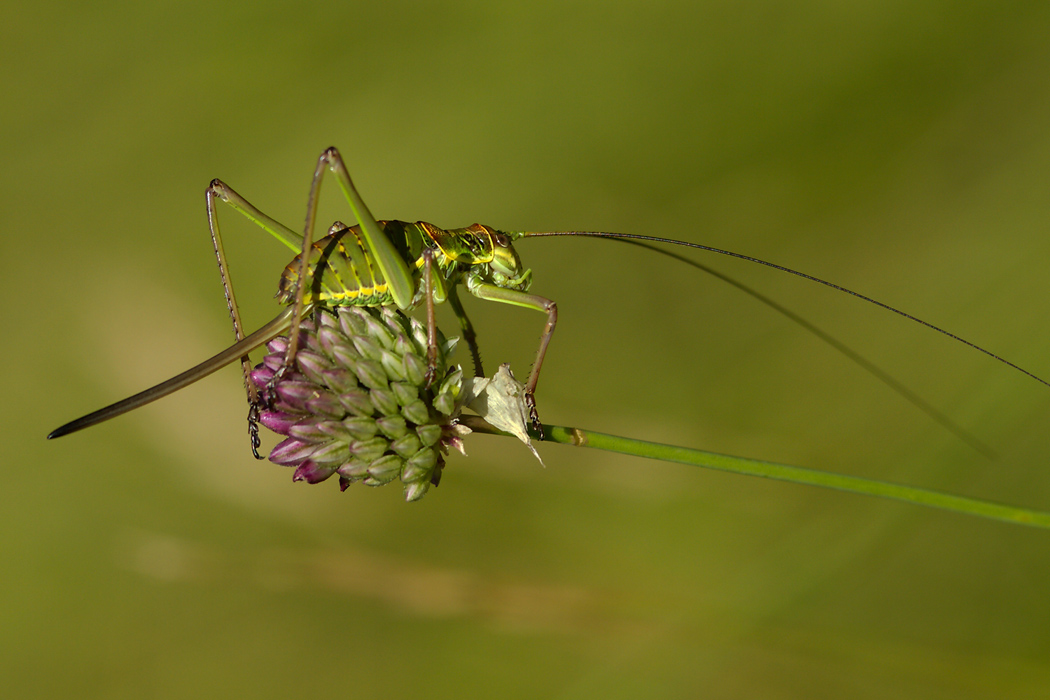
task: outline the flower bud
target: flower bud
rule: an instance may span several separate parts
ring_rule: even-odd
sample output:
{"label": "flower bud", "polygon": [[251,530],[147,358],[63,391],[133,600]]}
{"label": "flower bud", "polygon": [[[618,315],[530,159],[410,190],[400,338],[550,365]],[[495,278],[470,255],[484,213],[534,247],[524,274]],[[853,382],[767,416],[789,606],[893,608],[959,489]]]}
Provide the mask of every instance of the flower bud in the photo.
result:
{"label": "flower bud", "polygon": [[447,354],[454,345],[439,335],[434,380],[427,386],[427,331],[423,325],[392,306],[376,309],[341,307],[336,310],[322,309],[302,324],[299,348],[292,367],[281,372],[288,344],[284,337],[268,342],[268,354],[250,375],[265,401],[259,422],[286,438],[271,451],[270,461],[295,468],[293,480],[317,483],[337,474],[343,490],[353,483],[379,486],[399,479],[404,485],[406,500],[419,500],[439,479],[449,445],[462,449],[462,432],[456,424],[463,381],[462,369],[447,364]]}

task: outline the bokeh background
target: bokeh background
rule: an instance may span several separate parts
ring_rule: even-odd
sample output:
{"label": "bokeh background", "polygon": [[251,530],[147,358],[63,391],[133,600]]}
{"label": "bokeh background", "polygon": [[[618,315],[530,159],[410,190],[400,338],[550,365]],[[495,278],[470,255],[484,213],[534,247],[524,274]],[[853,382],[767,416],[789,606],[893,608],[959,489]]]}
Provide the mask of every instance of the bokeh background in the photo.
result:
{"label": "bokeh background", "polygon": [[[8,3],[0,23],[0,226],[4,258],[3,505],[0,514],[0,695],[12,698],[270,697],[747,698],[1038,697],[1050,689],[1050,534],[866,498],[547,445],[545,470],[511,441],[478,435],[421,504],[405,505],[399,489],[292,484],[290,470],[252,459],[246,446],[243,393],[235,367],[113,423],[50,443],[43,436],[58,424],[166,378],[228,345],[231,335],[204,221],[204,186],[219,176],[276,218],[298,228],[316,156],[336,144],[376,215],[459,227],[477,221],[508,230],[599,229],[678,237],[763,257],[852,287],[947,327],[1045,376],[1049,373],[1050,4],[1026,2],[387,2]],[[807,333],[731,288],[672,261],[612,243],[547,239],[518,246],[535,275],[534,291],[558,300],[561,318],[539,391],[545,421],[956,492],[1033,507],[1050,508],[1050,390],[931,332],[826,289],[737,260],[700,258],[772,296],[859,349],[997,451],[989,461]],[[250,326],[270,320],[285,249],[233,213],[222,212],[236,286]],[[467,299],[489,365],[508,360],[524,376],[542,325],[540,314]],[[321,220],[350,216],[329,188]]]}

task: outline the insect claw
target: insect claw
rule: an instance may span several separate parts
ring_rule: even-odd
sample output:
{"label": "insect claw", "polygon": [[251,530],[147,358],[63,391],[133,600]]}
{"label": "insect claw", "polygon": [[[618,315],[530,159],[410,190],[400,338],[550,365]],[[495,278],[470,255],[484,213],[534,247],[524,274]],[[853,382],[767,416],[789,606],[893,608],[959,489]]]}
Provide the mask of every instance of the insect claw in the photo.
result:
{"label": "insect claw", "polygon": [[262,402],[268,407],[272,407],[273,402],[276,395],[276,386],[282,381],[289,370],[290,366],[286,364],[282,364],[276,371],[273,376],[266,384],[266,389],[263,393]]}
{"label": "insect claw", "polygon": [[275,402],[278,396],[276,388],[279,383],[283,380],[288,370],[288,366],[282,365],[277,370],[271,378],[259,392],[257,400],[251,402],[251,406],[249,414],[249,421],[255,420],[257,422],[259,418],[259,414],[262,409],[273,410]]}
{"label": "insect claw", "polygon": [[438,352],[435,338],[433,343],[428,338],[427,357],[427,369],[425,375],[425,388],[429,388],[433,383],[437,377],[437,358]]}
{"label": "insect claw", "polygon": [[248,429],[252,453],[256,460],[261,460],[265,458],[257,451],[261,444],[259,432],[260,404],[254,401],[250,403],[248,418]]}
{"label": "insect claw", "polygon": [[532,428],[535,434],[535,438],[540,441],[544,440],[543,426],[539,419],[534,397],[531,392],[524,393],[524,402],[529,412],[529,417]]}

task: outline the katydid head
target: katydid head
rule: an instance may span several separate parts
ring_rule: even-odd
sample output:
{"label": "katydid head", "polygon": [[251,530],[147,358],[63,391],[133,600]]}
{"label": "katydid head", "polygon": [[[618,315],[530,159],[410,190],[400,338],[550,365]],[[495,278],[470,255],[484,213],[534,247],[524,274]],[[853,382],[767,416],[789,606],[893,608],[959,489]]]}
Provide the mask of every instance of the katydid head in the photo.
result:
{"label": "katydid head", "polygon": [[531,269],[524,269],[521,261],[513,245],[511,235],[488,228],[492,236],[492,259],[489,264],[489,270],[493,283],[500,287],[513,289],[526,292],[531,284]]}
{"label": "katydid head", "polygon": [[513,234],[502,232],[481,224],[475,224],[464,229],[456,230],[459,245],[469,251],[460,261],[471,264],[471,274],[476,280],[490,283],[501,288],[527,292],[531,284],[531,269],[525,269],[513,245]]}

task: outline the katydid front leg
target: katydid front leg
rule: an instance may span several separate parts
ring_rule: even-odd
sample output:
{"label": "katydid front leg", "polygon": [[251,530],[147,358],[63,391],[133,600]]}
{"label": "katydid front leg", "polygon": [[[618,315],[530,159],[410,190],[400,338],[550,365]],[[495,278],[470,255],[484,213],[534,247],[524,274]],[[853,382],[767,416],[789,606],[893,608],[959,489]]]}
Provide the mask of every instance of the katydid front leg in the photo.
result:
{"label": "katydid front leg", "polygon": [[555,302],[543,297],[485,283],[472,283],[468,280],[468,290],[479,298],[506,303],[532,309],[546,313],[548,318],[525,389],[524,401],[530,415],[530,420],[538,438],[542,439],[542,425],[538,416],[534,396],[545,354],[557,322],[557,306]]}
{"label": "katydid front leg", "polygon": [[447,291],[447,299],[461,326],[462,335],[469,348],[474,366],[474,373],[476,377],[484,377],[485,375],[474,329],[465,311],[459,298],[456,286],[451,286]]}
{"label": "katydid front leg", "polygon": [[425,375],[425,387],[430,387],[435,379],[437,370],[437,332],[434,293],[434,263],[433,259],[434,253],[432,249],[427,248],[422,253],[424,261],[423,276],[427,329],[427,369]]}

